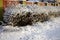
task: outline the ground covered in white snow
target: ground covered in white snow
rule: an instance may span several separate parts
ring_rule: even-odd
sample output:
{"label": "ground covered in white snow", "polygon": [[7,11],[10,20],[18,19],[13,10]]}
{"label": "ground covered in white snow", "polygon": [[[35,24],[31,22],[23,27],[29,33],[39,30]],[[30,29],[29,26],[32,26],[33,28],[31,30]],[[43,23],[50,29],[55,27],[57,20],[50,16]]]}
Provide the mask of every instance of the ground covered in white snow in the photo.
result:
{"label": "ground covered in white snow", "polygon": [[17,28],[19,27],[14,27],[14,28],[11,26],[0,26],[0,40],[60,40],[60,17],[56,17],[58,18],[54,18],[51,20],[47,21],[43,23],[41,23],[39,22],[30,26],[28,25],[24,27],[21,27]]}
{"label": "ground covered in white snow", "polygon": [[[38,22],[32,25],[28,25],[23,27],[22,26],[20,27],[16,27],[18,26],[14,27],[9,25],[5,26],[0,25],[0,40],[60,40],[60,17],[55,17],[57,18],[52,18],[48,21],[41,23],[42,22]],[[24,12],[31,12],[37,14],[35,13],[41,14],[39,13],[44,13],[48,14],[48,12],[56,12],[60,11],[60,7],[49,6],[45,7],[47,6],[42,7],[35,5],[33,5],[29,6],[31,5],[23,6],[19,4],[15,6],[11,6],[5,9],[4,18],[5,21],[8,21],[10,15],[13,14],[20,13],[21,15],[26,13]]]}

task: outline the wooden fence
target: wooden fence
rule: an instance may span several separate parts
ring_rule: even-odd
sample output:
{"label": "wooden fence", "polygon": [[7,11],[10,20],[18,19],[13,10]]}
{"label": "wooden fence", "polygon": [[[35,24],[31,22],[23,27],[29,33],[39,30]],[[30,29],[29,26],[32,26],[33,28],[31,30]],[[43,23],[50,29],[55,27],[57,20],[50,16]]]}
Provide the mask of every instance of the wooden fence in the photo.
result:
{"label": "wooden fence", "polygon": [[35,4],[39,6],[60,6],[60,3],[54,3],[42,2],[36,2],[24,1],[9,1],[3,0],[3,7],[5,8],[10,5],[15,5],[19,4],[28,5],[34,5]]}

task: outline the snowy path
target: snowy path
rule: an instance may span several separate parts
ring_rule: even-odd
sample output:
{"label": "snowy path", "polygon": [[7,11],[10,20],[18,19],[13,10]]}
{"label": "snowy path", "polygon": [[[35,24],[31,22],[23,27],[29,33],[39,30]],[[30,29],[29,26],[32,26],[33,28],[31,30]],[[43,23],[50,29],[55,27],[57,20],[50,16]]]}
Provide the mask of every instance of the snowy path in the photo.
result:
{"label": "snowy path", "polygon": [[[60,40],[60,17],[57,18],[55,18],[52,20],[43,23],[37,23],[32,25],[32,26],[30,26],[29,25],[25,27],[17,28],[18,27],[14,28],[10,26],[5,26],[1,28],[0,26],[0,40]],[[1,30],[4,30],[4,31],[1,31]],[[4,29],[5,29],[5,30]]]}

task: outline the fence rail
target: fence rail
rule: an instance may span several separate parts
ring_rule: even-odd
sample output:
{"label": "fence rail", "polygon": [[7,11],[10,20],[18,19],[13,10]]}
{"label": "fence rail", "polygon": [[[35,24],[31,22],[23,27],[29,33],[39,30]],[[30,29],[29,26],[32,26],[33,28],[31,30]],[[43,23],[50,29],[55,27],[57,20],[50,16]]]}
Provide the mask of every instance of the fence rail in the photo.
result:
{"label": "fence rail", "polygon": [[39,6],[60,6],[60,3],[54,3],[42,2],[36,2],[24,1],[9,1],[3,0],[3,6],[4,8],[10,5],[15,5],[19,4],[30,5],[34,5],[35,4]]}

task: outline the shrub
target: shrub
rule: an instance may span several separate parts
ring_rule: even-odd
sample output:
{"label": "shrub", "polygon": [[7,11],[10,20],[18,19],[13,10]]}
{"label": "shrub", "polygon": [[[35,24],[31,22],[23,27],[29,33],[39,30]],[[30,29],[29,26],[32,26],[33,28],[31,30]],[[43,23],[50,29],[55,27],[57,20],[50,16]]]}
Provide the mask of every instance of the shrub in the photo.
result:
{"label": "shrub", "polygon": [[14,16],[10,16],[10,19],[8,23],[14,26],[22,26],[31,25],[32,24],[32,20],[31,16],[30,18],[31,14],[32,13],[28,12],[24,15],[17,14],[14,18]]}
{"label": "shrub", "polygon": [[48,15],[44,14],[45,13],[40,14],[36,14],[32,15],[32,13],[28,12],[27,11],[25,15],[20,15],[20,13],[19,13],[15,16],[12,15],[10,16],[8,24],[11,24],[13,26],[21,26],[32,25],[32,24],[40,21],[41,22],[43,22],[49,20],[49,19]]}

